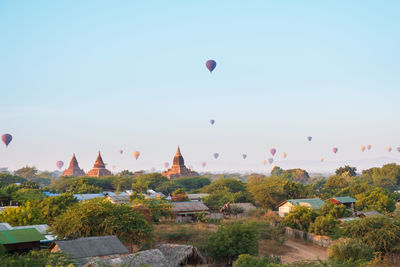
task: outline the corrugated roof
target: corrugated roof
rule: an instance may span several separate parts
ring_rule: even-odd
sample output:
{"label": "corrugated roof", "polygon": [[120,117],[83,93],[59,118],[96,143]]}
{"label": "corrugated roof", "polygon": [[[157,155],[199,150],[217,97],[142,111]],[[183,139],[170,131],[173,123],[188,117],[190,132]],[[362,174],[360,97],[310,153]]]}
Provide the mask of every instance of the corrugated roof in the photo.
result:
{"label": "corrugated roof", "polygon": [[43,235],[46,235],[47,233],[47,231],[49,227],[47,224],[39,224],[41,225],[36,225],[20,226],[15,226],[11,228],[14,229],[23,229],[34,228]]}
{"label": "corrugated roof", "polygon": [[209,208],[201,202],[172,202],[172,211],[175,212],[190,212],[197,211],[195,212],[205,211],[209,211]]}
{"label": "corrugated roof", "polygon": [[14,228],[7,223],[0,223],[0,231],[9,230],[13,229]]}
{"label": "corrugated roof", "polygon": [[351,203],[355,203],[356,201],[356,199],[349,196],[346,196],[342,197],[335,197],[331,198],[334,199],[344,204]]}
{"label": "corrugated roof", "polygon": [[315,198],[311,199],[291,199],[287,201],[294,205],[307,206],[309,206],[314,209],[320,209],[325,203],[326,202],[318,198]]}
{"label": "corrugated roof", "polygon": [[83,258],[91,257],[112,255],[117,254],[126,254],[130,252],[127,249],[116,236],[95,236],[93,237],[89,237],[70,240],[64,240],[54,241],[61,251],[65,252],[69,254],[78,259]]}
{"label": "corrugated roof", "polygon": [[29,228],[25,229],[21,229],[11,230],[0,231],[0,244],[6,245],[7,244],[12,244],[29,242],[38,241],[46,239],[43,235],[38,232],[35,228]]}

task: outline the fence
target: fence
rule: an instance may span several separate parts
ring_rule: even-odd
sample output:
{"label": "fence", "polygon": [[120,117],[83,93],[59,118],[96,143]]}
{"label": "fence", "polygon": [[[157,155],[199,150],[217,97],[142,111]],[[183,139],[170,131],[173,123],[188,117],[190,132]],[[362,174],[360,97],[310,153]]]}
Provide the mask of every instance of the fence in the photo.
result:
{"label": "fence", "polygon": [[312,242],[312,243],[325,248],[329,247],[329,246],[332,242],[332,241],[329,237],[325,236],[317,235],[303,231],[295,229],[289,227],[285,227],[286,233],[288,236],[297,238]]}

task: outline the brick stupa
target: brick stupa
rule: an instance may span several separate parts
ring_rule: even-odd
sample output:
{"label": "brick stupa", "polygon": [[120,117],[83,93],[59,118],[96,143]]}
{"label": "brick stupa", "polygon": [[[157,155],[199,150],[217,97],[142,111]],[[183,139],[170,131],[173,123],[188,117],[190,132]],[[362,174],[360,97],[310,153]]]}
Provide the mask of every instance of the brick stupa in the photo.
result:
{"label": "brick stupa", "polygon": [[106,168],[101,156],[100,151],[94,165],[92,169],[88,172],[87,176],[92,177],[98,177],[109,176],[113,174],[108,170]]}
{"label": "brick stupa", "polygon": [[69,166],[68,169],[65,170],[61,176],[66,177],[76,177],[85,176],[85,172],[81,169],[79,167],[78,161],[76,160],[75,153],[74,153]]}
{"label": "brick stupa", "polygon": [[179,146],[173,160],[173,164],[171,168],[166,171],[162,173],[162,175],[169,178],[170,179],[172,179],[180,177],[189,177],[198,176],[198,173],[195,172],[187,168],[184,164],[184,160],[182,155],[181,154]]}

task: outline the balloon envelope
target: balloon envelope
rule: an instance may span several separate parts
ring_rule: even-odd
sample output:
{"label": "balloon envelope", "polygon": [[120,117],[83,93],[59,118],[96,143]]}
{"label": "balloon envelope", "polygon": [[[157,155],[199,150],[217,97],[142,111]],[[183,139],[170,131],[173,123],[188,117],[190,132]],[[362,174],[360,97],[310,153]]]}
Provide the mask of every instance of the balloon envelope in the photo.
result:
{"label": "balloon envelope", "polygon": [[335,152],[335,155],[338,151],[338,148],[334,147],[332,150],[334,154]]}
{"label": "balloon envelope", "polygon": [[310,136],[307,137],[308,141],[312,141],[312,137]]}
{"label": "balloon envelope", "polygon": [[139,151],[135,151],[134,150],[133,155],[136,160],[139,158],[140,154],[140,152]]}
{"label": "balloon envelope", "polygon": [[219,155],[219,153],[214,153],[213,155],[215,159],[218,159]]}
{"label": "balloon envelope", "polygon": [[213,125],[214,125],[215,121],[216,120],[210,120],[210,124]]}
{"label": "balloon envelope", "polygon": [[263,165],[266,165],[267,163],[266,159],[265,161],[264,159],[262,162]]}
{"label": "balloon envelope", "polygon": [[320,161],[321,162],[325,161],[324,160],[321,156]]}
{"label": "balloon envelope", "polygon": [[273,158],[269,158],[268,160],[269,164],[272,164],[273,162]]}
{"label": "balloon envelope", "polygon": [[166,169],[167,168],[169,167],[169,163],[168,162],[164,162],[163,165]]}
{"label": "balloon envelope", "polygon": [[119,153],[122,154],[123,154],[123,150],[119,150]]}
{"label": "balloon envelope", "polygon": [[364,152],[366,148],[365,146],[361,146],[360,149],[363,153]]}
{"label": "balloon envelope", "polygon": [[59,170],[62,170],[60,169],[64,166],[64,162],[62,161],[58,161],[57,160],[56,165]]}
{"label": "balloon envelope", "polygon": [[245,159],[247,158],[247,154],[242,154],[242,158]]}
{"label": "balloon envelope", "polygon": [[392,151],[392,149],[389,145],[389,147],[387,147],[387,151],[390,152]]}
{"label": "balloon envelope", "polygon": [[397,151],[400,152],[400,147],[397,147]]}
{"label": "balloon envelope", "polygon": [[215,69],[216,65],[216,61],[212,60],[208,60],[206,63],[206,65],[207,69],[211,72],[210,73]]}
{"label": "balloon envelope", "polygon": [[3,136],[2,134],[2,140],[7,147],[8,147],[8,146],[12,140],[13,139],[12,135],[8,134],[4,134]]}
{"label": "balloon envelope", "polygon": [[282,157],[285,158],[287,157],[287,154],[284,152],[282,152]]}
{"label": "balloon envelope", "polygon": [[370,150],[372,146],[369,144],[366,146],[368,150]]}
{"label": "balloon envelope", "polygon": [[273,147],[270,151],[271,155],[274,156],[276,152],[276,149],[274,148]]}
{"label": "balloon envelope", "polygon": [[206,162],[201,162],[201,166],[204,168],[206,166]]}

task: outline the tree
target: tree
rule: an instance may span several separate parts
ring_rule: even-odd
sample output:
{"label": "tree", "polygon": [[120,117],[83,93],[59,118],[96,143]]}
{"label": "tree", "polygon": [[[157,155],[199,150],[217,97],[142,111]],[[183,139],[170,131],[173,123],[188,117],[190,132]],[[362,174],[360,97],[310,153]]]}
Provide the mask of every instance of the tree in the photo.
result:
{"label": "tree", "polygon": [[348,165],[343,166],[345,167],[341,167],[336,170],[336,175],[340,176],[344,175],[348,176],[353,177],[357,176],[356,170],[357,171],[356,167],[351,167]]}
{"label": "tree", "polygon": [[213,258],[224,262],[230,264],[241,254],[258,255],[258,237],[257,230],[249,224],[235,223],[230,224],[224,224],[219,226],[217,232],[211,234],[207,242],[206,249],[209,256]]}
{"label": "tree", "polygon": [[17,254],[13,255],[9,255],[0,256],[0,261],[2,264],[2,266],[43,266],[64,267],[71,267],[78,266],[78,262],[72,259],[64,253],[60,252],[51,252],[48,250],[41,250],[37,251],[33,250],[26,254],[17,255]]}
{"label": "tree", "polygon": [[247,254],[241,254],[236,261],[234,266],[237,267],[278,267],[283,266],[279,264],[280,262],[280,258],[278,257],[271,257],[267,258],[263,257],[260,260],[258,257]]}
{"label": "tree", "polygon": [[28,189],[39,189],[39,185],[36,183],[32,181],[25,181],[21,184],[21,188]]}
{"label": "tree", "polygon": [[95,199],[83,203],[79,203],[70,208],[63,214],[55,218],[50,230],[61,239],[64,238],[73,238],[108,235],[117,235],[122,241],[131,244],[142,245],[152,241],[152,227],[150,222],[139,212],[124,204],[120,205],[116,205],[106,201]]}
{"label": "tree", "polygon": [[310,224],[313,223],[317,216],[317,213],[312,209],[308,207],[299,205],[295,207],[294,207],[284,219],[284,223],[288,226],[297,229],[301,230],[308,231]]}
{"label": "tree", "polygon": [[39,209],[41,214],[50,225],[56,217],[64,213],[68,208],[73,206],[78,203],[78,200],[74,197],[72,193],[65,193],[58,196],[52,196],[45,199],[41,201],[36,201],[36,203]]}
{"label": "tree", "polygon": [[187,195],[185,191],[183,190],[185,189],[180,188],[176,190],[172,193],[171,201],[174,202],[187,201],[189,200]]}
{"label": "tree", "polygon": [[360,194],[356,196],[357,201],[356,202],[356,209],[361,210],[374,210],[380,212],[393,212],[396,207],[396,201],[392,195],[388,192],[380,188],[376,188],[368,192]]}
{"label": "tree", "polygon": [[396,188],[396,186],[400,184],[400,165],[398,165],[394,163],[390,164],[387,164],[382,166],[382,168],[373,168],[366,170],[363,171],[362,174],[363,179],[371,181],[375,186],[381,187],[388,190],[392,190]]}
{"label": "tree", "polygon": [[273,209],[281,202],[286,199],[286,193],[283,188],[283,180],[278,177],[269,177],[261,178],[259,177],[255,179],[251,179],[248,183],[248,188],[249,192],[253,195],[257,202],[265,208]]}
{"label": "tree", "polygon": [[346,217],[351,215],[351,212],[348,211],[344,205],[340,204],[335,204],[330,200],[328,200],[319,210],[320,215],[325,216],[330,215],[335,218],[341,218]]}
{"label": "tree", "polygon": [[277,166],[274,166],[271,172],[271,176],[275,176],[277,177],[281,176],[281,175],[283,171],[283,169]]}
{"label": "tree", "polygon": [[328,215],[324,216],[318,216],[314,222],[310,224],[309,229],[309,231],[318,235],[327,235],[332,234],[339,223],[339,221],[331,215]]}
{"label": "tree", "polygon": [[359,261],[366,262],[372,259],[374,255],[374,249],[369,246],[364,244],[358,240],[354,239],[346,238],[341,238],[329,246],[328,251],[329,258],[341,263],[357,262],[357,260],[359,264],[361,262]]}
{"label": "tree", "polygon": [[12,175],[8,173],[0,173],[0,187],[3,186],[11,184],[20,183],[22,183],[26,181],[27,180],[19,176]]}
{"label": "tree", "polygon": [[345,223],[342,230],[343,236],[360,240],[363,243],[371,247],[376,251],[385,252],[391,251],[396,248],[400,241],[400,222],[396,220],[383,216],[370,216],[372,217],[367,217],[357,220],[355,220]]}
{"label": "tree", "polygon": [[47,222],[45,218],[42,215],[37,205],[33,202],[27,201],[24,206],[20,206],[15,208],[12,207],[6,208],[6,210],[0,213],[0,222],[6,222],[13,226],[33,225],[38,224],[46,224]]}
{"label": "tree", "polygon": [[236,193],[242,191],[247,191],[246,186],[241,180],[230,178],[219,178],[219,179],[213,182],[209,185],[204,187],[201,191],[204,193],[211,193],[215,191],[227,189],[229,192]]}
{"label": "tree", "polygon": [[210,185],[211,183],[210,179],[205,177],[185,177],[187,178],[182,178],[176,179],[172,181],[174,187],[175,186],[181,188],[182,188],[187,192],[189,192],[191,190],[202,188],[205,186]]}
{"label": "tree", "polygon": [[15,171],[14,172],[15,175],[28,179],[31,179],[37,176],[38,171],[36,167],[31,167],[27,166],[22,168],[21,168]]}
{"label": "tree", "polygon": [[43,192],[37,189],[31,189],[21,188],[13,193],[12,196],[12,200],[20,204],[24,203],[29,200],[41,200],[45,198],[47,198],[46,197]]}
{"label": "tree", "polygon": [[290,169],[288,170],[284,170],[281,175],[281,178],[284,178],[289,179],[294,181],[303,183],[303,184],[308,182],[309,178],[310,178],[308,173],[305,170],[301,169]]}

